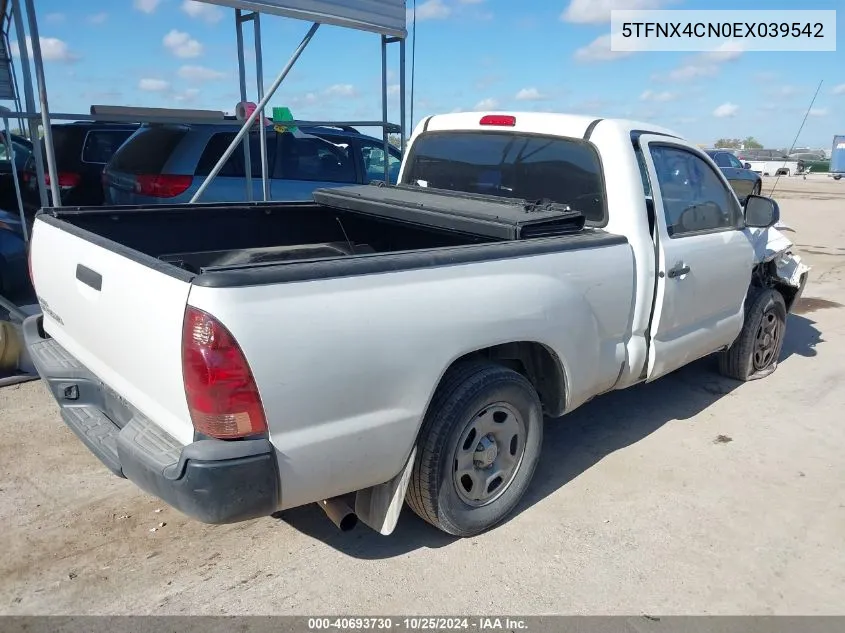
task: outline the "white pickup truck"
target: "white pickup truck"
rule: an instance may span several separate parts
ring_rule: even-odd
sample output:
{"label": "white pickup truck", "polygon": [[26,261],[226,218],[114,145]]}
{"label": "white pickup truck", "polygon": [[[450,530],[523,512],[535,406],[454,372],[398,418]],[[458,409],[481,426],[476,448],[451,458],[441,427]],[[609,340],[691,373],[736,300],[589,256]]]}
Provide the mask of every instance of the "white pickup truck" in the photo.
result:
{"label": "white pickup truck", "polygon": [[35,220],[29,266],[43,313],[24,322],[25,339],[37,369],[59,404],[65,424],[114,472],[204,523],[235,522],[315,502],[344,530],[359,519],[382,534],[392,533],[404,501],[422,518],[449,534],[467,536],[486,530],[511,514],[532,478],[541,450],[544,417],[560,417],[600,394],[656,379],[707,354],[719,353],[721,372],[740,381],[771,374],[777,364],[789,310],[804,288],[808,270],[774,226],[780,215],[775,201],[751,195],[743,208],[719,169],[703,152],[668,130],[641,123],[542,113],[463,113],[429,116],[414,130],[396,187],[365,185],[315,191],[315,202],[46,209]]}

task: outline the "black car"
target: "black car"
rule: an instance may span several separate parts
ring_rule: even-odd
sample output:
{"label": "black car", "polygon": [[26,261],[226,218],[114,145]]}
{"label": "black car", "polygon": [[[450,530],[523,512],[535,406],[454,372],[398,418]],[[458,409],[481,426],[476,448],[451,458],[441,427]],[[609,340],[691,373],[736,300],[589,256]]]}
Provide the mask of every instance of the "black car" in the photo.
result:
{"label": "black car", "polygon": [[[99,122],[76,122],[67,124],[56,124],[51,127],[62,206],[98,206],[103,204],[102,172],[105,165],[116,151],[138,128],[139,124],[122,124]],[[40,201],[35,166],[34,155],[28,162],[24,173],[26,197],[25,204],[29,207],[40,208]],[[45,180],[49,190],[49,177],[45,159]],[[44,152],[44,140],[41,145]]]}
{"label": "black car", "polygon": [[[14,184],[12,162],[5,139],[5,132],[0,131],[0,209],[14,210],[18,209],[17,197]],[[18,174],[19,186],[22,182],[23,170],[32,152],[32,144],[27,138],[14,134],[10,134],[15,160],[15,170]]]}
{"label": "black car", "polygon": [[738,198],[743,202],[749,194],[759,195],[762,188],[762,179],[760,175],[746,168],[734,154],[728,151],[720,150],[704,150],[721,170],[733,188]]}

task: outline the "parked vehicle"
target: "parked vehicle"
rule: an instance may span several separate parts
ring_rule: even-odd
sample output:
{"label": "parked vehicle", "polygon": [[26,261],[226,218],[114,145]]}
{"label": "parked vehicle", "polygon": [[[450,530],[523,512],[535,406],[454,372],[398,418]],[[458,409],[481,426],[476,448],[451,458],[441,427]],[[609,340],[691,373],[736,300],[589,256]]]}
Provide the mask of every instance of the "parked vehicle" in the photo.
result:
{"label": "parked vehicle", "polygon": [[[803,290],[808,270],[776,229],[778,204],[751,194],[742,207],[726,178],[705,154],[670,130],[639,122],[545,113],[461,113],[428,117],[417,127],[400,169],[399,186],[355,186],[316,190],[313,202],[180,205],[44,210],[36,219],[30,262],[42,314],[26,320],[23,331],[34,363],[60,405],[65,422],[110,469],[186,513],[208,523],[234,522],[317,501],[341,529],[355,524],[355,516],[384,535],[393,532],[404,499],[417,515],[449,534],[468,536],[488,529],[510,515],[529,485],[542,448],[543,419],[570,413],[599,394],[653,380],[714,352],[722,374],[741,381],[761,378],[776,370],[790,308]],[[354,513],[341,499],[355,493]]]}
{"label": "parked vehicle", "polygon": [[[61,204],[65,206],[94,206],[103,204],[102,170],[114,153],[132,134],[139,126],[135,124],[123,124],[100,122],[76,122],[67,124],[55,124],[51,126]],[[26,198],[25,203],[33,210],[41,207],[34,156],[27,163],[24,174]],[[49,186],[50,178],[45,164],[45,183],[48,188],[48,197],[51,197]],[[45,146],[42,138],[42,153]]]}
{"label": "parked vehicle", "polygon": [[[0,209],[6,209],[13,210],[18,209],[18,201],[13,178],[12,163],[5,141],[5,132],[0,130]],[[15,167],[18,174],[19,184],[23,189],[23,170],[32,153],[32,143],[25,137],[10,133],[9,137],[12,143],[15,157]]]}
{"label": "parked vehicle", "polygon": [[728,151],[709,149],[705,151],[721,170],[731,185],[741,202],[749,195],[760,195],[762,187],[762,179],[760,175],[745,167],[735,155]]}
{"label": "parked vehicle", "polygon": [[[230,126],[206,124],[146,126],[137,131],[106,167],[104,178],[105,196],[110,204],[122,205],[176,204],[190,201],[241,128],[234,120]],[[353,128],[319,127],[281,133],[266,128],[268,173],[271,177],[269,199],[310,201],[314,189],[384,180],[384,141],[360,134]],[[247,199],[244,152],[242,143],[230,157],[219,174],[203,194],[201,202],[239,202]],[[259,131],[250,132],[250,156],[253,200],[263,200]],[[395,182],[401,160],[401,153],[391,145],[389,163],[391,182]]]}
{"label": "parked vehicle", "polygon": [[17,297],[20,293],[30,290],[30,282],[27,272],[27,250],[25,242],[19,213],[0,209],[0,295],[9,298]]}
{"label": "parked vehicle", "polygon": [[830,161],[823,153],[805,152],[796,152],[789,155],[789,158],[798,162],[801,173],[828,173],[830,166]]}
{"label": "parked vehicle", "polygon": [[790,159],[787,154],[779,150],[763,149],[739,150],[736,157],[744,163],[748,163],[748,168],[759,174],[766,176],[774,176],[783,175],[787,176],[796,175],[802,172],[803,166],[798,161]]}

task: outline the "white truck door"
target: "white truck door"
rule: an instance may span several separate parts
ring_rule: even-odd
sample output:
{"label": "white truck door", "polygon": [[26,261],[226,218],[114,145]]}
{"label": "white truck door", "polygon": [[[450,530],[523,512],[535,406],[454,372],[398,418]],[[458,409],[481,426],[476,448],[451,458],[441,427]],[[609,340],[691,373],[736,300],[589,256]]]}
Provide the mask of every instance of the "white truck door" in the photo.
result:
{"label": "white truck door", "polygon": [[746,230],[741,206],[723,175],[706,161],[699,150],[680,140],[664,136],[642,135],[638,140],[648,177],[656,220],[655,235],[657,250],[656,292],[650,330],[647,380],[652,381],[686,364],[731,344],[741,331],[744,319],[744,302],[751,278],[754,250]]}

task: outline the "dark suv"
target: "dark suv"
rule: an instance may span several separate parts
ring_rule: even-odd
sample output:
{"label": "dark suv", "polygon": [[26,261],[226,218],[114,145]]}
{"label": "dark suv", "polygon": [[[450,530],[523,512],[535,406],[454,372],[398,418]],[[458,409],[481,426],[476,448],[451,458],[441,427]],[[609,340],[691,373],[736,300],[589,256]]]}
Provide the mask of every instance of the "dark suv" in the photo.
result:
{"label": "dark suv", "polygon": [[[62,206],[97,206],[103,204],[102,172],[105,165],[116,151],[138,128],[139,124],[124,124],[97,122],[76,122],[67,124],[56,124],[51,127]],[[34,156],[31,156],[24,170],[24,181],[25,203],[27,207],[40,207]],[[44,159],[45,179],[49,192],[49,176],[47,172],[46,154]],[[44,140],[41,144],[44,153]]]}

